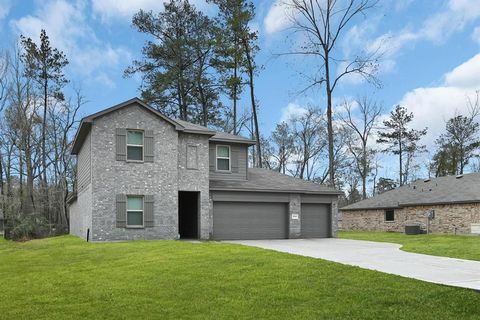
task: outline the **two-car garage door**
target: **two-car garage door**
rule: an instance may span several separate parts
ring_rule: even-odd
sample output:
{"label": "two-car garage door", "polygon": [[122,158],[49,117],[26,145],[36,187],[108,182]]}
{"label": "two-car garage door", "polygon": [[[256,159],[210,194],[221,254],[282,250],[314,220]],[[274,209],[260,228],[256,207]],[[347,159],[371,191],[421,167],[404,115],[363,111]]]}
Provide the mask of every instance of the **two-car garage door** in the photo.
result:
{"label": "two-car garage door", "polygon": [[[213,219],[213,239],[283,239],[288,238],[289,230],[288,204],[279,202],[214,202]],[[329,204],[301,204],[301,238],[317,238],[330,237],[330,228],[331,224]]]}
{"label": "two-car garage door", "polygon": [[215,202],[213,213],[213,239],[283,239],[288,237],[288,218],[287,203],[251,202]]}

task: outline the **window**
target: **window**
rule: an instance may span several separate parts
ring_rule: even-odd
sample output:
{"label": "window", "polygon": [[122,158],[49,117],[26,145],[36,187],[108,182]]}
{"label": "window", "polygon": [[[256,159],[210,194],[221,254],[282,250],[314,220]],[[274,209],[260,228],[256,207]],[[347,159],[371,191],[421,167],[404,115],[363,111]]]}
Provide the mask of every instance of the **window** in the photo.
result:
{"label": "window", "polygon": [[142,131],[134,130],[128,130],[127,133],[127,160],[130,161],[143,161],[144,145],[144,135]]}
{"label": "window", "polygon": [[230,171],[230,147],[228,146],[221,145],[217,145],[216,150],[216,169],[219,171]]}
{"label": "window", "polygon": [[143,219],[144,209],[144,200],[143,196],[127,196],[127,227],[143,227],[144,223]]}
{"label": "window", "polygon": [[390,210],[385,210],[385,221],[390,221],[390,222],[395,220],[395,216],[394,211],[393,209],[388,209]]}

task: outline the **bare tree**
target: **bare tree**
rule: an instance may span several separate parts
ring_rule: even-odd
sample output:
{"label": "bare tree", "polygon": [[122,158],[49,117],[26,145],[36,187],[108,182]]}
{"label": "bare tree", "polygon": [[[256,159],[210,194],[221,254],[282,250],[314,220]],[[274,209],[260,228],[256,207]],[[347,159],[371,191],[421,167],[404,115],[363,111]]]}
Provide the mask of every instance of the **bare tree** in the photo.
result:
{"label": "bare tree", "polygon": [[318,168],[318,161],[321,159],[320,155],[325,149],[327,143],[324,138],[325,126],[321,110],[310,106],[304,114],[293,117],[290,121],[290,126],[293,133],[293,141],[296,158],[294,170],[290,170],[293,175],[302,179],[311,180],[315,177],[315,173]]}
{"label": "bare tree", "polygon": [[378,0],[284,0],[283,4],[286,8],[292,23],[292,34],[300,34],[302,41],[298,42],[297,48],[286,54],[295,55],[300,55],[313,58],[317,65],[316,73],[307,76],[309,84],[303,91],[320,86],[324,86],[326,96],[329,168],[329,181],[331,185],[335,185],[334,133],[332,113],[332,100],[333,94],[340,81],[348,75],[358,75],[377,86],[381,85],[375,76],[378,65],[378,49],[370,53],[356,54],[351,57],[343,57],[338,54],[337,45],[343,33],[355,17],[364,15],[377,4]]}
{"label": "bare tree", "polygon": [[[19,196],[21,200],[21,208],[24,215],[32,213],[35,208],[34,191],[34,181],[39,170],[38,133],[38,126],[41,121],[38,115],[38,107],[32,81],[27,77],[24,76],[24,71],[19,51],[16,51],[13,57],[10,70],[10,76],[11,86],[9,89],[9,99],[8,104],[5,110],[5,123],[13,144],[18,153],[17,156],[18,166],[17,170],[20,177],[20,183]],[[26,176],[26,185],[23,189],[23,177]]]}
{"label": "bare tree", "polygon": [[[24,47],[15,49],[8,59],[6,68],[2,63],[2,73],[0,93],[2,97],[2,106],[0,114],[0,203],[2,211],[7,218],[6,233],[8,237],[13,239],[44,236],[51,235],[54,228],[59,234],[68,231],[68,218],[66,208],[66,199],[72,189],[73,181],[73,158],[69,153],[77,120],[77,112],[83,100],[77,92],[77,102],[56,98],[49,95],[47,114],[45,115],[44,90],[38,90],[39,84],[38,74],[33,74],[33,63],[26,60],[32,58],[23,51]],[[53,95],[52,91],[47,91]]]}
{"label": "bare tree", "polygon": [[9,86],[9,82],[8,84],[9,79],[8,74],[10,61],[10,57],[7,51],[3,52],[0,52],[0,113],[4,109],[6,102],[7,91]]}
{"label": "bare tree", "polygon": [[53,152],[49,154],[50,160],[53,164],[54,168],[54,195],[55,203],[60,204],[55,212],[56,214],[53,220],[57,225],[67,226],[69,221],[67,211],[67,198],[73,192],[74,168],[74,158],[70,153],[72,141],[71,134],[78,121],[77,118],[78,111],[85,102],[85,98],[82,95],[80,89],[75,89],[75,97],[64,102],[55,109],[51,108],[50,121],[50,127],[51,131],[49,137],[53,145]]}
{"label": "bare tree", "polygon": [[[284,174],[286,173],[287,165],[291,157],[294,152],[294,136],[288,122],[282,122],[277,124],[275,130],[272,132],[270,140],[276,147],[275,152],[271,152],[271,156],[275,159],[276,165],[275,169],[280,172]],[[264,149],[266,149],[266,145],[264,142]]]}
{"label": "bare tree", "polygon": [[376,125],[382,110],[381,106],[377,102],[372,100],[365,96],[365,97],[357,99],[355,102],[358,107],[358,110],[355,116],[352,106],[352,102],[345,101],[343,108],[344,113],[340,115],[341,122],[353,132],[353,138],[346,144],[353,158],[355,168],[354,172],[361,178],[362,188],[362,199],[367,199],[367,179],[373,168],[372,163],[372,157],[376,151],[371,148],[368,145],[372,132]]}

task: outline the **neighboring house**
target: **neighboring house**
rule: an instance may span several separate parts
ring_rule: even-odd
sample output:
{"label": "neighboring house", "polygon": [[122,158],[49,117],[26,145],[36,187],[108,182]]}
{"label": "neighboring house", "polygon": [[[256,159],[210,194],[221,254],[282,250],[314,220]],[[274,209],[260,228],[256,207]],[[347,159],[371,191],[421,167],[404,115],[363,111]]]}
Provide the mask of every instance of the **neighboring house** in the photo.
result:
{"label": "neighboring house", "polygon": [[337,223],[337,202],[340,192],[328,187],[294,178],[272,171],[248,168],[248,149],[255,141],[238,136],[220,132],[184,121],[170,119],[150,107],[139,99],[135,98],[82,119],[73,144],[72,154],[77,155],[77,182],[75,195],[69,199],[70,209],[70,233],[96,241],[112,240],[197,238],[204,239],[269,239],[335,236]]}
{"label": "neighboring house", "polygon": [[390,231],[403,232],[407,224],[420,224],[423,228],[427,228],[427,212],[434,210],[434,214],[428,223],[430,232],[447,233],[460,233],[464,234],[479,233],[480,219],[480,173],[474,173],[456,176],[448,176],[427,180],[418,180],[393,190],[388,191],[368,199],[341,208],[341,222],[343,230]]}

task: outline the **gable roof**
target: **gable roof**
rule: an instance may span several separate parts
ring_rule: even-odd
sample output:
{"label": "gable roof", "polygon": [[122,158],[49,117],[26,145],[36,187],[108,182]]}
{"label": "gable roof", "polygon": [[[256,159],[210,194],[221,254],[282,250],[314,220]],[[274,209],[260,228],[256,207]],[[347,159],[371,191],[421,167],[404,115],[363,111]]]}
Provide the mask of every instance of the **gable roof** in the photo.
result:
{"label": "gable roof", "polygon": [[[79,152],[84,141],[91,128],[91,125],[95,119],[125,107],[135,104],[150,112],[154,115],[162,119],[173,126],[177,131],[196,134],[207,135],[221,139],[227,134],[231,139],[227,141],[247,144],[254,144],[255,142],[240,136],[232,135],[218,132],[212,129],[185,121],[177,119],[171,119],[150,106],[139,98],[136,97],[129,100],[84,117],[81,121],[75,136],[72,148],[71,153],[75,155]],[[214,140],[217,141],[225,141],[227,140]]]}
{"label": "gable roof", "polygon": [[471,203],[480,202],[480,172],[456,176],[447,176],[425,180],[418,180],[398,188],[383,193],[373,197],[341,208],[341,210],[355,210],[376,209],[399,208],[410,206],[431,205],[459,203]]}
{"label": "gable roof", "polygon": [[174,121],[181,125],[186,129],[190,130],[192,133],[199,132],[203,132],[207,131],[213,133],[213,136],[208,140],[212,141],[238,143],[253,145],[257,142],[254,140],[252,140],[239,135],[235,135],[223,132],[213,130],[204,126],[199,125],[195,124],[179,119],[175,119]]}
{"label": "gable roof", "polygon": [[272,170],[260,168],[249,168],[247,172],[248,178],[247,180],[210,180],[210,190],[217,191],[245,191],[268,192],[308,193],[315,194],[329,194],[336,195],[344,193],[328,186],[289,176]]}

